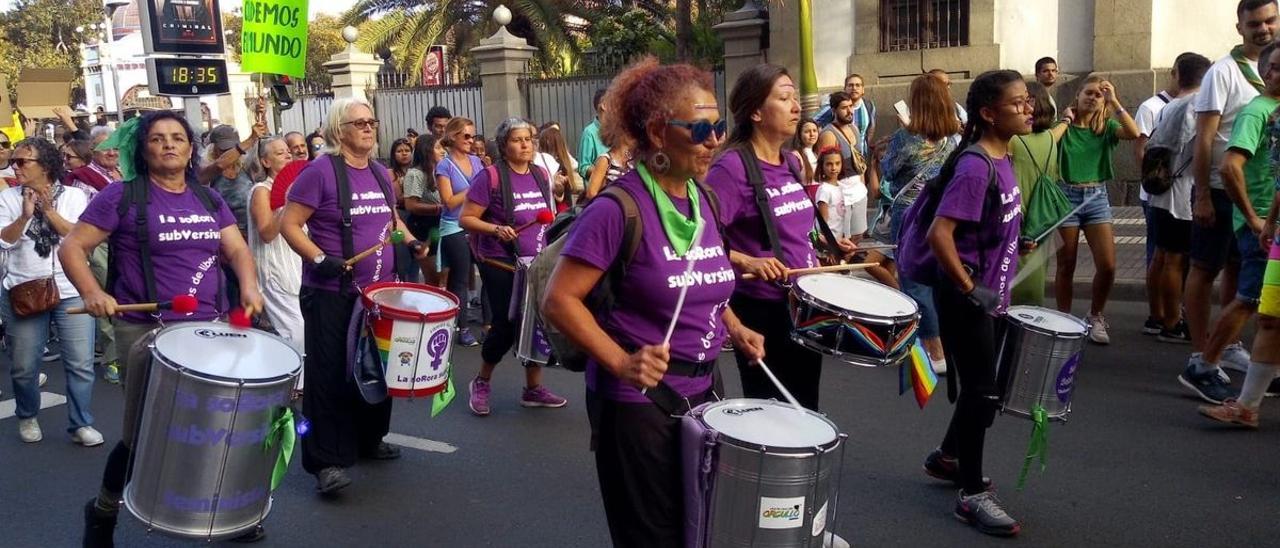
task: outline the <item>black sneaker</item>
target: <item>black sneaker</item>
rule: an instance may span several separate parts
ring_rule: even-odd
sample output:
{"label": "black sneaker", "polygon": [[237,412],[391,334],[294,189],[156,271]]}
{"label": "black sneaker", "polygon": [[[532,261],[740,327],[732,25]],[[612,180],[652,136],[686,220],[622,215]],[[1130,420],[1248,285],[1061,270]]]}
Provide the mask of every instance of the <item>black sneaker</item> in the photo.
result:
{"label": "black sneaker", "polygon": [[371,451],[362,451],[360,457],[375,460],[392,460],[400,458],[401,452],[399,448],[386,442],[379,442],[377,446]]}
{"label": "black sneaker", "polygon": [[1172,330],[1162,328],[1157,338],[1161,342],[1179,344],[1190,344],[1191,338],[1187,324],[1185,320],[1180,320]]}
{"label": "black sneaker", "polygon": [[1280,377],[1276,377],[1269,385],[1265,393],[1265,397],[1275,398],[1276,397],[1280,397]]}
{"label": "black sneaker", "polygon": [[106,512],[97,508],[97,497],[90,499],[84,506],[84,525],[83,548],[114,548],[113,535],[119,512]]}
{"label": "black sneaker", "polygon": [[1219,377],[1217,369],[1201,373],[1196,373],[1196,361],[1192,360],[1185,368],[1183,372],[1177,377],[1180,383],[1206,402],[1219,405],[1227,399],[1235,397],[1236,393]]}
{"label": "black sneaker", "polygon": [[987,490],[974,495],[965,495],[963,491],[959,493],[954,512],[955,518],[977,527],[980,532],[990,535],[999,536],[1013,536],[1019,534],[1020,526],[1016,520],[1007,514],[993,491]]}
{"label": "black sneaker", "polygon": [[330,495],[350,485],[351,479],[341,467],[329,467],[323,469],[316,475],[317,479],[317,489],[321,494]]}
{"label": "black sneaker", "polygon": [[[927,457],[923,467],[925,472],[930,476],[940,480],[949,481],[958,486],[960,482],[958,467],[958,459],[944,453],[940,448],[936,448]],[[982,479],[984,488],[991,489],[992,482],[990,478],[984,476]]]}
{"label": "black sneaker", "polygon": [[1142,330],[1143,335],[1158,335],[1163,331],[1163,326],[1161,321],[1151,316],[1149,316],[1144,323]]}

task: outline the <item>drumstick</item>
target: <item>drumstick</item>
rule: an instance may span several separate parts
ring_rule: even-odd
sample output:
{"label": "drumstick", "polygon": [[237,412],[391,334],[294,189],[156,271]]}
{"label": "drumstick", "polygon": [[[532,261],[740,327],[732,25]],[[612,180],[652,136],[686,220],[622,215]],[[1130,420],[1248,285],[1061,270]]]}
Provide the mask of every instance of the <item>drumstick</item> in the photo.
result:
{"label": "drumstick", "polygon": [[892,244],[876,243],[878,244],[859,245],[854,252],[861,251],[879,250],[888,249],[896,249],[897,245],[896,244]]}
{"label": "drumstick", "polygon": [[706,223],[700,220],[695,230],[690,246],[686,252],[687,259],[685,269],[682,278],[682,286],[679,291],[675,308],[664,337],[663,342],[664,347],[669,343],[685,302],[690,283],[691,272],[696,261],[696,256],[693,252],[694,246],[699,243]]}
{"label": "drumstick", "polygon": [[554,216],[550,210],[543,209],[538,212],[535,220],[526,223],[515,229],[517,234],[535,225],[547,225],[554,221]]}
{"label": "drumstick", "polygon": [[385,245],[403,243],[405,236],[401,230],[393,230],[388,238],[344,261],[344,266],[351,267],[360,261],[375,253]]}
{"label": "drumstick", "polygon": [[[816,273],[850,271],[861,270],[873,267],[879,265],[876,263],[853,263],[847,264],[795,269],[787,269],[785,273],[786,276],[800,275]],[[748,280],[757,279],[758,276],[752,273],[745,273],[739,279]]]}
{"label": "drumstick", "polygon": [[[153,312],[161,310],[171,310],[178,313],[186,314],[194,312],[198,309],[198,300],[192,295],[180,295],[174,297],[171,301],[117,305],[116,312]],[[67,310],[68,314],[81,314],[88,313],[87,309],[83,307],[74,307]]]}
{"label": "drumstick", "polygon": [[756,361],[756,362],[775,386],[776,386],[787,401],[798,411],[804,412],[804,408],[798,402],[794,397],[783,385],[776,377],[762,359],[761,359]]}

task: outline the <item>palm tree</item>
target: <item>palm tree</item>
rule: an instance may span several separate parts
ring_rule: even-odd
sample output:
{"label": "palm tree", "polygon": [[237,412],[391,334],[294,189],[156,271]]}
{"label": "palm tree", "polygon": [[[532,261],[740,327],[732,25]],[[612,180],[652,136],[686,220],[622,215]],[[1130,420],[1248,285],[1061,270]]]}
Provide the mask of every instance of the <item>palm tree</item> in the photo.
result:
{"label": "palm tree", "polygon": [[581,56],[581,47],[576,36],[584,31],[588,22],[595,20],[599,3],[568,0],[359,0],[344,17],[348,24],[360,24],[363,32],[357,44],[369,51],[392,51],[399,70],[408,74],[412,81],[420,77],[424,56],[431,45],[443,44],[457,55],[463,54],[495,30],[490,16],[498,5],[507,3],[512,12],[512,21],[507,27],[510,32],[527,40],[531,46],[539,48],[536,60],[545,72],[566,72]]}

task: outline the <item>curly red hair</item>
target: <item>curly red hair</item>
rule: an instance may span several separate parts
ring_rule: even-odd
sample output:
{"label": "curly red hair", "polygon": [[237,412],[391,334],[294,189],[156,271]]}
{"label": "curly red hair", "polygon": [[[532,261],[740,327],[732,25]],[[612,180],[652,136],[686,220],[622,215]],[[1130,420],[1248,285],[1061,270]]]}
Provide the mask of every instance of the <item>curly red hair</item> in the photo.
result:
{"label": "curly red hair", "polygon": [[612,80],[603,101],[605,114],[601,124],[601,134],[604,141],[612,146],[629,145],[641,156],[653,149],[647,130],[649,123],[671,117],[671,108],[691,87],[714,93],[714,83],[712,75],[706,71],[687,64],[661,65],[654,56],[646,56],[625,69]]}

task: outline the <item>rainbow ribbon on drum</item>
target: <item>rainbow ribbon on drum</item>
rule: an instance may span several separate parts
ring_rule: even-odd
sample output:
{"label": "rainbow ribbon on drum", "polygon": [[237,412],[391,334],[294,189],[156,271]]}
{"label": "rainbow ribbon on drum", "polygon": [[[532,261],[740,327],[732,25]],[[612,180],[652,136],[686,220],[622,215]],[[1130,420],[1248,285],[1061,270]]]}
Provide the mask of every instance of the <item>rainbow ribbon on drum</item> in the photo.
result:
{"label": "rainbow ribbon on drum", "polygon": [[900,370],[899,395],[905,393],[909,385],[911,387],[919,408],[923,409],[935,390],[938,382],[937,376],[932,369],[931,360],[919,341],[917,339],[913,344],[910,350],[908,363],[904,364]]}
{"label": "rainbow ribbon on drum", "polygon": [[1046,410],[1037,403],[1032,409],[1031,417],[1033,425],[1030,441],[1017,484],[1017,489],[1022,491],[1032,462],[1038,456],[1040,463],[1040,470],[1042,474],[1046,467],[1047,449],[1048,445],[1047,436],[1047,428],[1048,418]]}
{"label": "rainbow ribbon on drum", "polygon": [[287,472],[296,440],[296,434],[294,422],[294,416],[290,408],[284,407],[280,416],[274,420],[266,437],[264,450],[270,451],[276,443],[280,443],[280,451],[272,472],[271,483],[271,490],[274,491],[282,481]]}

